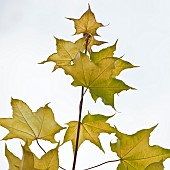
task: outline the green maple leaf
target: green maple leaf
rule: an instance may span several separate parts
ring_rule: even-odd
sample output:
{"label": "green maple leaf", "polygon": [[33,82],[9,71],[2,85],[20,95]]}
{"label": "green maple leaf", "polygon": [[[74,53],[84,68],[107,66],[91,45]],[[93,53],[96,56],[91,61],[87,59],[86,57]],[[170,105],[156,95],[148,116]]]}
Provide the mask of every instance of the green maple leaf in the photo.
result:
{"label": "green maple leaf", "polygon": [[91,95],[94,100],[96,101],[99,97],[102,98],[103,103],[107,105],[112,105],[110,106],[114,107],[114,94],[120,93],[121,91],[126,90],[133,89],[133,88],[125,84],[123,81],[113,78],[112,77],[114,66],[114,64],[117,59],[113,58],[114,57],[106,58],[102,59],[99,63],[96,64],[89,59],[87,55],[81,53],[74,59],[74,63],[73,65],[63,66],[61,67],[65,70],[66,74],[68,74],[72,76],[74,80],[72,84],[74,86],[83,86],[90,90]]}
{"label": "green maple leaf", "polygon": [[20,100],[15,99],[11,99],[11,103],[13,111],[13,118],[0,118],[0,125],[8,129],[9,133],[2,140],[6,140],[14,138],[19,138],[25,141],[28,141],[29,146],[33,140],[42,139],[52,141],[50,142],[55,143],[54,135],[63,129],[54,119],[54,115],[51,109],[52,108],[49,108],[47,104],[43,107],[39,108],[36,112],[32,112],[32,111],[28,106],[27,104]]}
{"label": "green maple leaf", "polygon": [[96,31],[98,31],[96,30],[104,25],[101,23],[96,22],[96,20],[93,12],[91,11],[90,6],[89,4],[88,6],[88,10],[79,18],[81,19],[67,18],[68,19],[74,21],[74,25],[76,30],[75,34],[85,33],[89,34],[93,36],[97,36],[98,35]]}
{"label": "green maple leaf", "polygon": [[92,52],[90,55],[90,59],[95,63],[99,63],[102,59],[106,58],[110,58],[111,57],[115,59],[114,68],[112,75],[113,78],[119,75],[121,71],[125,70],[126,69],[137,67],[139,66],[135,66],[130,63],[126,61],[121,59],[122,58],[112,57],[114,56],[114,52],[116,51],[117,40],[114,45],[111,46],[101,50],[98,52]]}
{"label": "green maple leaf", "polygon": [[56,41],[57,53],[54,53],[48,57],[48,59],[40,63],[41,64],[43,64],[47,62],[54,62],[56,64],[53,70],[54,71],[58,68],[63,65],[70,65],[71,63],[80,51],[83,52],[85,48],[85,38],[82,38],[78,40],[74,43],[70,41],[66,41],[62,39],[59,39],[55,37]]}
{"label": "green maple leaf", "polygon": [[153,167],[157,165],[153,164],[157,162],[163,161],[168,158],[170,158],[170,149],[165,149],[161,147],[156,145],[152,146],[149,145],[149,140],[150,134],[154,129],[156,126],[149,129],[145,129],[137,132],[136,134],[130,135],[124,134],[120,132],[117,130],[116,134],[117,138],[118,138],[116,143],[112,143],[110,144],[111,148],[112,151],[117,153],[117,154],[120,159],[120,163],[118,166],[117,170],[145,170],[149,170]]}
{"label": "green maple leaf", "polygon": [[[78,148],[85,140],[88,140],[97,146],[103,151],[104,151],[101,145],[100,141],[98,137],[100,134],[101,133],[113,133],[115,132],[115,128],[111,127],[108,123],[106,123],[107,120],[113,116],[106,116],[98,114],[94,115],[91,115],[89,112],[83,119],[80,126],[80,132]],[[77,121],[76,121],[72,121],[68,123],[68,128],[64,137],[64,143],[68,141],[72,141],[73,151],[75,151],[76,140],[78,123]]]}

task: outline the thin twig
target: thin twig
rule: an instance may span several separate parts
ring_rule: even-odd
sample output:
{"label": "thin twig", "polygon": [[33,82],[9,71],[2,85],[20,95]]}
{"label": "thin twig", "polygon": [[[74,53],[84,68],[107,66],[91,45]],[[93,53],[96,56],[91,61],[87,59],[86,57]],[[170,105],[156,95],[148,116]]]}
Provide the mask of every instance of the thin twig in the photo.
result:
{"label": "thin twig", "polygon": [[120,159],[117,160],[107,161],[92,167],[85,169],[83,170],[89,170],[103,165],[108,163],[120,161]]}
{"label": "thin twig", "polygon": [[[80,131],[81,119],[82,111],[83,103],[83,99],[84,95],[87,90],[84,92],[84,88],[82,85],[81,93],[81,97],[79,105],[79,111],[78,124],[77,131],[76,140],[76,144],[75,148],[74,157],[73,163],[72,170],[75,170],[76,163],[77,157],[78,147],[79,141]],[[86,40],[85,50],[85,54],[87,53],[88,49],[88,40],[90,37],[90,35],[87,35]]]}
{"label": "thin twig", "polygon": [[66,169],[60,166],[58,167],[61,169],[66,170]]}
{"label": "thin twig", "polygon": [[40,144],[37,138],[36,141],[41,150],[46,154],[46,152]]}

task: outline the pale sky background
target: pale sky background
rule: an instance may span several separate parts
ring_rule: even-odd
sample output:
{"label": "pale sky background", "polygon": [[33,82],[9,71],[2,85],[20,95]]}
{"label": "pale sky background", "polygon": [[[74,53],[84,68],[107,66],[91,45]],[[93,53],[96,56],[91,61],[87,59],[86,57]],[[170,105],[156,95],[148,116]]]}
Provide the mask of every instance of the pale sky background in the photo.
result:
{"label": "pale sky background", "polygon": [[[124,59],[129,61],[135,65],[139,65],[142,67],[125,71],[119,76],[125,83],[139,90],[122,92],[115,102],[116,107],[119,112],[109,121],[111,125],[116,125],[119,130],[125,133],[131,134],[141,129],[149,128],[159,123],[157,127],[151,135],[150,140],[150,145],[159,145],[165,148],[170,148],[170,137],[169,133],[170,127],[170,77],[169,79],[170,70],[170,0],[164,0],[81,0],[48,0],[0,0],[0,117],[11,117],[12,111],[10,104],[11,97],[20,99],[27,103],[33,111],[50,102],[49,106],[54,110],[56,121],[63,127],[65,123],[78,118],[78,106],[80,95],[80,88],[71,87],[72,78],[64,75],[63,71],[59,70],[51,74],[54,64],[50,63],[43,65],[36,64],[44,60],[56,50],[54,36],[67,40],[76,40],[79,36],[72,36],[75,30],[71,21],[65,19],[65,17],[79,18],[88,8],[88,3],[90,3],[92,11],[95,13],[97,21],[109,26],[98,29],[98,33],[102,36],[97,39],[110,42],[94,50],[97,50],[113,44],[119,38],[116,55],[120,56],[125,54]],[[116,154],[110,152],[109,143],[112,139],[113,143],[117,139],[113,135],[100,135],[103,147],[106,153],[104,154],[94,145],[89,142],[84,142],[78,152],[77,170],[80,170],[110,160],[117,159]],[[99,99],[96,105],[89,95],[86,95],[83,111],[84,116],[88,110],[93,114],[97,113],[110,115],[116,112],[110,107],[103,105]],[[60,157],[60,165],[69,170],[72,166],[72,152],[71,143],[67,142],[59,151]],[[20,143],[24,143],[20,140],[14,139],[6,142],[10,150],[15,154],[21,158],[22,153]],[[0,140],[0,170],[8,170],[8,164],[4,154],[5,142]],[[105,169],[110,170],[116,169],[118,163],[110,163],[96,169],[101,170]],[[31,149],[40,156],[44,153],[33,143]],[[46,151],[55,146],[47,142],[41,142]],[[0,127],[0,139],[2,139],[7,132],[4,128]],[[170,158],[164,164],[166,170],[170,170]],[[57,134],[56,139],[58,140],[62,138]]]}

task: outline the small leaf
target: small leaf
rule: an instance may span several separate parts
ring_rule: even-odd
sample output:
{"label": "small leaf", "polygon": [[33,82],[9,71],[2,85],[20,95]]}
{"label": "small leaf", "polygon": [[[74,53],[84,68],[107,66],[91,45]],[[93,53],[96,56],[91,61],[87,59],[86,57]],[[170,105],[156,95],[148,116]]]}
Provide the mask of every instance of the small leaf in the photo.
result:
{"label": "small leaf", "polygon": [[70,41],[66,41],[61,39],[59,39],[55,37],[56,41],[57,51],[57,53],[53,53],[53,54],[49,56],[47,60],[40,63],[41,64],[43,64],[47,62],[52,62],[56,63],[56,64],[53,70],[54,71],[58,68],[63,65],[70,65],[71,63],[80,51],[83,52],[85,48],[85,40],[86,39],[82,38],[78,40],[74,43]]}
{"label": "small leaf", "polygon": [[8,129],[9,133],[2,140],[6,140],[14,138],[19,138],[25,141],[28,141],[29,146],[33,140],[39,139],[48,140],[54,143],[56,142],[54,138],[54,135],[64,128],[54,121],[54,115],[51,109],[46,104],[45,106],[38,109],[37,112],[32,112],[32,111],[28,106],[27,104],[20,100],[16,99],[12,99],[11,102],[12,107],[13,111],[13,118],[0,118],[0,125]]}
{"label": "small leaf", "polygon": [[39,169],[40,170],[58,170],[59,168],[59,163],[58,152],[59,144],[56,146],[57,147],[51,150],[41,157],[41,159],[39,159],[35,157],[34,161],[35,163],[35,168]]}
{"label": "small leaf", "polygon": [[69,66],[62,66],[66,73],[72,76],[74,80],[72,83],[73,86],[83,86],[89,89],[92,97],[96,102],[97,98],[101,97],[104,104],[112,106],[114,109],[114,94],[120,93],[121,91],[126,90],[133,89],[133,88],[127,85],[122,81],[114,78],[112,78],[113,68],[114,70],[114,64],[117,59],[113,58],[114,57],[106,58],[102,59],[99,63],[96,64],[91,61],[90,60],[86,54],[80,53],[80,56],[77,56],[74,60],[74,64]]}
{"label": "small leaf", "polygon": [[18,170],[18,169],[20,165],[21,160],[8,150],[7,146],[5,144],[5,156],[7,157],[9,165],[9,170]]}
{"label": "small leaf", "polygon": [[146,169],[149,165],[153,168],[155,165],[150,165],[151,164],[157,162],[163,161],[168,158],[170,158],[170,149],[165,149],[161,147],[156,145],[152,146],[149,145],[149,141],[150,133],[154,130],[156,126],[149,129],[145,129],[137,132],[136,134],[130,135],[124,134],[120,132],[117,130],[116,134],[117,138],[118,138],[116,143],[112,143],[110,144],[111,148],[112,151],[117,153],[117,154],[120,159],[120,163],[118,166],[117,170],[146,170],[145,167]]}
{"label": "small leaf", "polygon": [[27,144],[27,143],[22,147],[23,149],[23,153],[22,160],[21,160],[10,152],[7,148],[6,146],[5,150],[6,156],[8,160],[9,164],[9,170],[48,170],[55,170],[59,168],[59,163],[58,152],[59,144],[53,149],[49,151],[40,158],[42,159],[38,159],[35,155],[36,154],[32,153]]}
{"label": "small leaf", "polygon": [[[88,140],[97,146],[103,151],[104,151],[101,145],[100,141],[98,137],[100,134],[101,133],[113,133],[115,132],[115,128],[111,127],[108,123],[106,123],[107,120],[113,116],[106,116],[98,114],[94,115],[92,115],[89,113],[83,118],[80,128],[79,144],[78,147],[86,140]],[[68,141],[72,141],[73,151],[75,151],[76,140],[78,123],[77,121],[76,121],[72,121],[68,123],[68,128],[64,137],[64,143]]]}
{"label": "small leaf", "polygon": [[97,29],[103,26],[103,24],[96,22],[96,20],[93,12],[91,11],[90,6],[89,4],[88,9],[80,18],[81,19],[66,18],[73,21],[74,21],[74,25],[76,30],[75,34],[86,33],[87,33],[93,36],[97,36],[98,35],[96,31],[97,31]]}

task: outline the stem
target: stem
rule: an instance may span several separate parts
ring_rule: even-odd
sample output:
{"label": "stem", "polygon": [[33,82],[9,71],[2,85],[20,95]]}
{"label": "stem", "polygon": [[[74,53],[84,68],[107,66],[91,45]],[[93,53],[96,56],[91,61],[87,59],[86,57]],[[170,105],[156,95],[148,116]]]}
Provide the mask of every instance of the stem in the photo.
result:
{"label": "stem", "polygon": [[79,112],[78,125],[77,130],[76,143],[74,157],[73,165],[72,170],[75,170],[76,163],[77,157],[78,145],[80,133],[81,118],[81,117],[83,102],[83,98],[84,88],[82,85],[81,95],[81,99],[79,105]]}
{"label": "stem", "polygon": [[[46,152],[40,144],[37,138],[36,141],[41,150],[46,154]],[[64,170],[66,170],[66,169],[60,166],[58,167]]]}
{"label": "stem", "polygon": [[[75,170],[76,163],[77,157],[78,148],[79,140],[80,132],[81,118],[82,113],[83,101],[84,94],[86,93],[87,89],[86,89],[84,93],[84,88],[82,85],[81,93],[81,97],[79,105],[79,111],[78,124],[77,131],[76,140],[76,144],[75,148],[74,157],[73,163],[72,170]],[[88,49],[88,41],[90,37],[90,35],[87,35],[86,38],[85,50],[85,54],[87,53]]]}
{"label": "stem", "polygon": [[104,162],[95,166],[85,169],[83,170],[89,170],[103,165],[108,163],[120,161],[120,159],[116,160],[113,160]]}
{"label": "stem", "polygon": [[46,152],[40,144],[37,138],[36,141],[41,150],[46,154]]}

